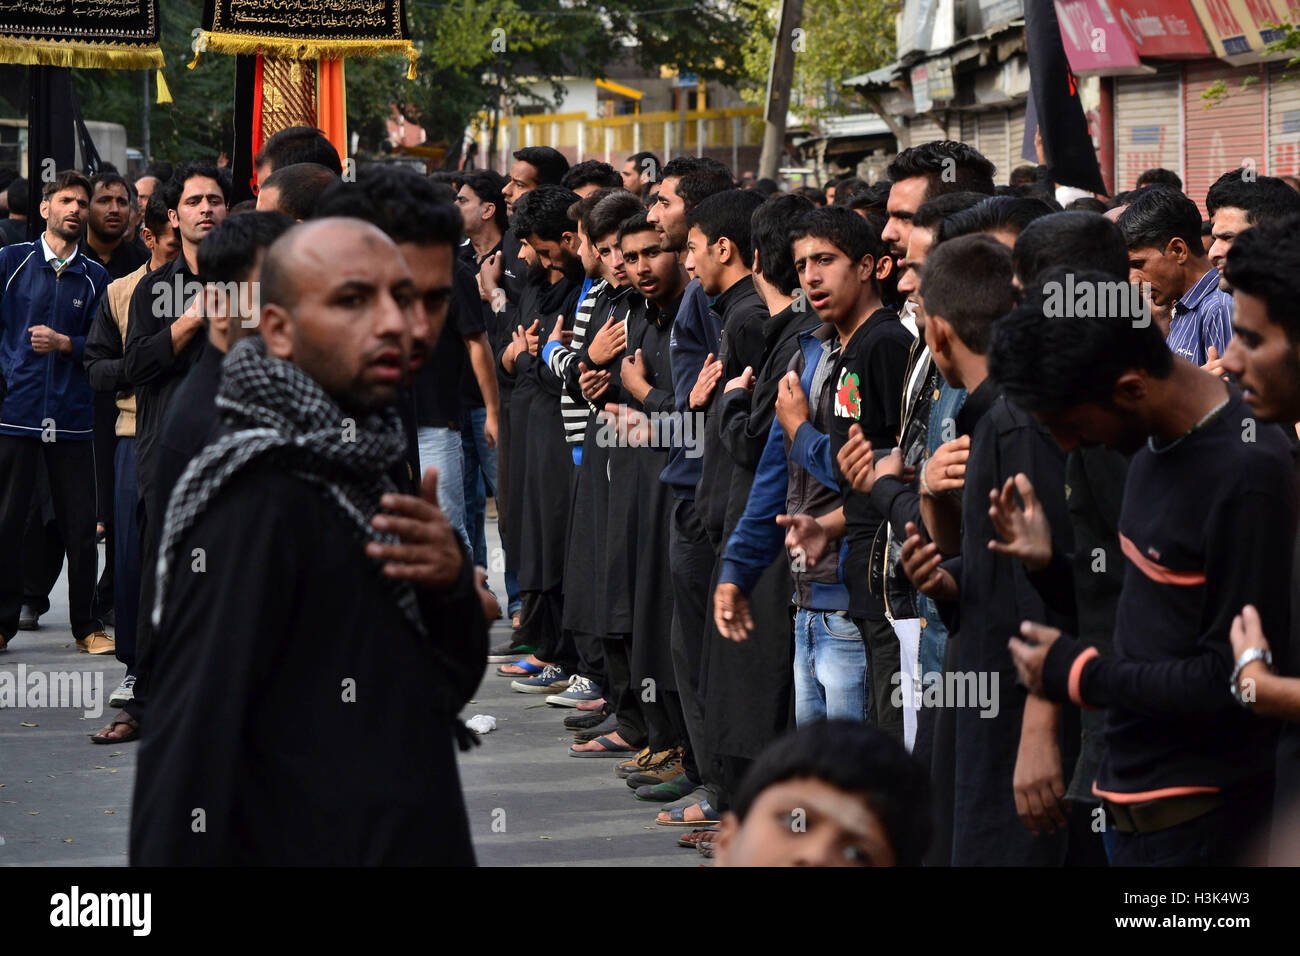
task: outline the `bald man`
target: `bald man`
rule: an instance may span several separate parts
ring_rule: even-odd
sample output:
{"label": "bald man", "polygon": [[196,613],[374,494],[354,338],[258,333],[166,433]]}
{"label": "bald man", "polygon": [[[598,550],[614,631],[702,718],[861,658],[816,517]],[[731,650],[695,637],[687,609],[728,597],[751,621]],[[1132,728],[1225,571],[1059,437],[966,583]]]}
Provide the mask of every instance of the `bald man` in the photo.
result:
{"label": "bald man", "polygon": [[218,400],[223,425],[177,486],[168,510],[161,550],[155,614],[158,628],[150,725],[139,755],[130,847],[135,865],[471,865],[474,861],[455,757],[455,742],[468,734],[455,716],[477,687],[486,660],[486,627],[475,592],[472,566],[436,501],[436,471],[427,471],[419,497],[397,494],[387,473],[405,447],[393,405],[408,374],[415,283],[397,247],[375,226],[331,217],[293,228],[269,247],[261,271],[260,336],[244,338],[227,355]]}

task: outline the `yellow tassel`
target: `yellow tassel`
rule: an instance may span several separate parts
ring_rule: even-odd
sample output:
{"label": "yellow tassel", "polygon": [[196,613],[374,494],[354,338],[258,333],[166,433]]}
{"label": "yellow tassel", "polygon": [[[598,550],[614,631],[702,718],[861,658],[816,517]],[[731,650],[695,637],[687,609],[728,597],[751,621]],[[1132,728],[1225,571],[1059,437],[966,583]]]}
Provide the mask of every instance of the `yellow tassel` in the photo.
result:
{"label": "yellow tassel", "polygon": [[171,104],[173,99],[166,82],[163,70],[160,69],[156,71],[157,83],[157,87],[156,104]]}
{"label": "yellow tassel", "polygon": [[409,81],[414,81],[418,75],[417,71],[418,51],[411,51],[407,53],[408,59],[408,71],[405,78]]}
{"label": "yellow tassel", "polygon": [[109,43],[89,43],[66,41],[41,41],[0,36],[0,63],[94,69],[145,69],[164,66],[163,51],[156,45],[136,45]]}

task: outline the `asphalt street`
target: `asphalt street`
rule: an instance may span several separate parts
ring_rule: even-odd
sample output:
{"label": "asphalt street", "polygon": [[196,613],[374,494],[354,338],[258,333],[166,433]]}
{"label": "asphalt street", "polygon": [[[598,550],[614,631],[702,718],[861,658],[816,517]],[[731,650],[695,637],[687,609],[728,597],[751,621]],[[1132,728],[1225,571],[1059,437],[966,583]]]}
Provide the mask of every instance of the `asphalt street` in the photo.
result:
{"label": "asphalt street", "polygon": [[[108,722],[107,698],[123,676],[123,667],[112,657],[78,653],[68,626],[65,578],[61,578],[51,597],[52,609],[42,617],[40,630],[20,632],[0,656],[0,866],[125,866],[137,743],[96,746],[88,738]],[[562,727],[563,717],[575,711],[544,704],[544,695],[518,694],[489,664],[480,689],[461,715],[489,714],[497,719],[497,730],[481,737],[481,745],[459,756],[462,783],[479,863],[494,866],[696,866],[702,861],[696,852],[675,846],[682,829],[655,826],[656,805],[636,801],[627,785],[612,773],[617,759],[577,759],[567,754],[573,736]],[[63,681],[62,700],[50,693],[41,701],[31,691],[42,679],[53,688]],[[510,634],[507,620],[493,626],[492,643],[498,643]],[[498,573],[491,574],[493,590],[504,597],[504,583]],[[489,545],[498,545],[494,521],[489,526]],[[4,689],[29,688],[6,700]]]}

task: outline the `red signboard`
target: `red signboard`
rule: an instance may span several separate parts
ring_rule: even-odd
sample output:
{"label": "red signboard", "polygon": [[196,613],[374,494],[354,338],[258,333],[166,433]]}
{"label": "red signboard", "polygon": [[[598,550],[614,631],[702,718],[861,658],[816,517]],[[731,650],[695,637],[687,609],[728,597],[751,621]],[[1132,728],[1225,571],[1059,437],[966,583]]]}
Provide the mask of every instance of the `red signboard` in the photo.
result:
{"label": "red signboard", "polygon": [[1135,46],[1137,54],[1144,58],[1198,58],[1212,55],[1194,11],[1189,0],[1110,0],[1111,5]]}

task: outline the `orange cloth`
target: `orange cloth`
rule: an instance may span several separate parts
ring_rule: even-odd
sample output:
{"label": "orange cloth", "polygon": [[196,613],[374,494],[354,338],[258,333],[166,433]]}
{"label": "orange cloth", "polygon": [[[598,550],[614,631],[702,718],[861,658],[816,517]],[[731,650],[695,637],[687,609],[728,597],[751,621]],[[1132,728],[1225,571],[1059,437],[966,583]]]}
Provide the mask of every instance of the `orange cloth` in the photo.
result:
{"label": "orange cloth", "polygon": [[318,126],[336,149],[344,166],[346,166],[348,153],[346,122],[346,98],[343,60],[321,58],[318,67]]}

